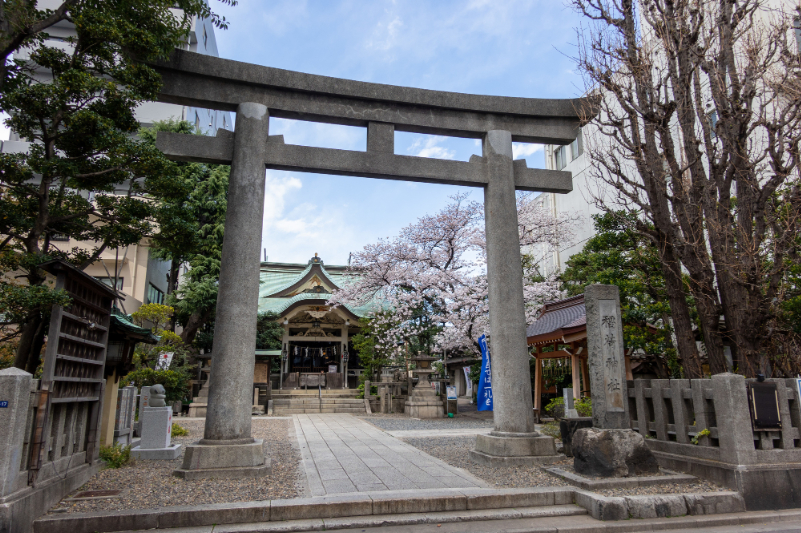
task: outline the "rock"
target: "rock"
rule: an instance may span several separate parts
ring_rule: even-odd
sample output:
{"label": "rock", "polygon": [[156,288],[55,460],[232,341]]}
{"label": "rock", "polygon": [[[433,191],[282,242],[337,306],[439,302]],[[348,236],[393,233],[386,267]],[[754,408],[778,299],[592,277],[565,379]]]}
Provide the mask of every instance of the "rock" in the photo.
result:
{"label": "rock", "polygon": [[572,443],[573,437],[576,431],[581,428],[591,428],[593,424],[592,421],[592,417],[575,417],[573,418],[565,418],[560,421],[560,428],[561,438],[564,448],[562,452],[568,457],[572,457]]}
{"label": "rock", "polygon": [[577,473],[585,475],[608,477],[626,477],[638,475],[659,473],[659,465],[640,434],[631,430],[611,429],[584,428],[577,430],[574,434],[572,444],[572,450],[574,458],[574,467]]}

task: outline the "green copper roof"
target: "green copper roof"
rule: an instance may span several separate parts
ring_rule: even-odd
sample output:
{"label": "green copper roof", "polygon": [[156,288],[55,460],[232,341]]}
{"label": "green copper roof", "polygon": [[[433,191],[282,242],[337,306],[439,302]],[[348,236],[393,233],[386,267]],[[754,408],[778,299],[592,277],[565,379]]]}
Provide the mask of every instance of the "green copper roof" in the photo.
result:
{"label": "green copper roof", "polygon": [[151,329],[137,326],[131,322],[129,317],[114,307],[111,313],[111,326],[112,330],[116,329],[125,334],[137,339],[141,342],[149,344],[155,344],[159,342],[160,337],[153,334]]}
{"label": "green copper roof", "polygon": [[[290,297],[273,297],[271,296],[286,290],[303,279],[311,270],[315,266],[319,266],[323,277],[329,282],[337,287],[346,282],[347,265],[334,265],[324,266],[323,261],[315,256],[308,264],[280,263],[261,263],[259,298],[259,313],[272,312],[281,314],[294,304],[306,300],[322,300],[327,301],[332,295],[325,293],[300,293]],[[372,301],[361,307],[346,307],[354,314],[360,317],[364,316],[372,309],[378,306],[377,302]]]}

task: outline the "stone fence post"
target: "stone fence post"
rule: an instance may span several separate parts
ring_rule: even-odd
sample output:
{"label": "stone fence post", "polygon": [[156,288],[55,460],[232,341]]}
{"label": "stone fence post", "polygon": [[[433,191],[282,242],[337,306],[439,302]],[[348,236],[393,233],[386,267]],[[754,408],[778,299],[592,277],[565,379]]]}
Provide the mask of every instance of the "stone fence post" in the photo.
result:
{"label": "stone fence post", "polygon": [[731,373],[724,373],[711,376],[714,400],[715,414],[719,437],[720,460],[727,463],[742,465],[754,464],[756,460],[756,451],[754,445],[754,437],[750,417],[745,380],[743,376]]}
{"label": "stone fence post", "polygon": [[0,429],[0,485],[0,499],[22,488],[18,484],[23,458],[24,440],[31,394],[32,375],[22,370],[15,368],[0,369]]}

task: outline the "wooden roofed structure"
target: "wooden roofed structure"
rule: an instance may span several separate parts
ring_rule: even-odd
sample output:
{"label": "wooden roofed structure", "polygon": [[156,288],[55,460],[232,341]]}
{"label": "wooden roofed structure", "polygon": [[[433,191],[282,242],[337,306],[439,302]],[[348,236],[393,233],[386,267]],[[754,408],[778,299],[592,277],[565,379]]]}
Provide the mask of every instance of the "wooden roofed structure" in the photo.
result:
{"label": "wooden roofed structure", "polygon": [[[566,359],[570,361],[573,395],[576,400],[584,396],[591,396],[587,357],[587,345],[586,312],[583,294],[549,303],[542,306],[538,312],[536,321],[529,325],[526,330],[527,342],[532,357],[536,358],[534,393],[534,408],[538,414],[542,412],[542,396],[545,392],[543,370],[543,362],[547,360]],[[626,354],[625,358],[627,379],[632,379],[630,358]]]}

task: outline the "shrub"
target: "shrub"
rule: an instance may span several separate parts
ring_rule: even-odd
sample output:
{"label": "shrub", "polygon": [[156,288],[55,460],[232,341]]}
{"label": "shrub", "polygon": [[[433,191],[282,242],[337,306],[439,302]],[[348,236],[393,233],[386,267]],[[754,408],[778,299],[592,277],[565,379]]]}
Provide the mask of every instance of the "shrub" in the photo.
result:
{"label": "shrub", "polygon": [[574,406],[578,413],[580,417],[592,417],[592,403],[591,398],[586,397],[574,402]]}
{"label": "shrub", "polygon": [[107,468],[120,468],[127,465],[131,462],[131,445],[123,446],[119,443],[116,443],[111,446],[101,446],[99,454],[101,459],[105,462]]}
{"label": "shrub", "polygon": [[[356,398],[359,399],[364,399],[364,391],[365,385],[364,383],[360,383],[357,388],[358,392]],[[371,386],[371,394],[374,395],[378,393],[378,388],[375,386]]]}
{"label": "shrub", "polygon": [[173,437],[178,437],[187,436],[189,435],[189,431],[176,423],[173,423],[171,432]]}
{"label": "shrub", "polygon": [[543,424],[540,430],[542,434],[561,440],[561,434],[559,422],[554,421]]}
{"label": "shrub", "polygon": [[553,399],[546,405],[545,409],[545,413],[557,420],[563,418],[565,414],[565,410],[564,401],[563,397],[558,397]]}
{"label": "shrub", "polygon": [[189,389],[189,377],[188,373],[182,370],[155,370],[151,368],[143,367],[128,373],[122,380],[123,384],[132,383],[138,388],[160,384],[164,386],[166,394],[166,403],[171,404],[174,402],[183,400]]}

